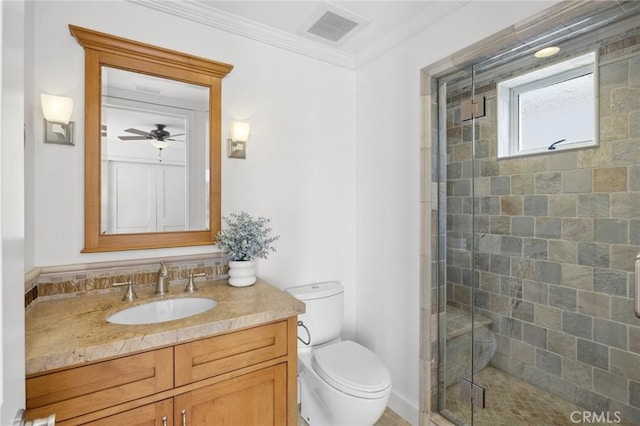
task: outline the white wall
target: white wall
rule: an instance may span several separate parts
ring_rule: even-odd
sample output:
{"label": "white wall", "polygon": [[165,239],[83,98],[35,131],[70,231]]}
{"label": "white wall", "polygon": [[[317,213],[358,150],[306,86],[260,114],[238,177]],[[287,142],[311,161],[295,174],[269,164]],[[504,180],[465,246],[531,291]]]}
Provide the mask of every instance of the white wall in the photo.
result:
{"label": "white wall", "polygon": [[419,378],[419,322],[420,314],[419,267],[419,211],[420,165],[420,70],[426,66],[550,6],[553,2],[517,1],[480,1],[470,3],[428,29],[420,33],[357,71],[357,82],[356,231],[356,265],[357,287],[356,307],[357,339],[375,351],[391,369],[394,389],[390,403],[391,407],[414,424],[418,424]]}
{"label": "white wall", "polygon": [[244,210],[254,215],[271,218],[274,233],[279,234],[278,251],[258,264],[259,275],[281,288],[326,280],[340,280],[346,287],[347,331],[353,330],[355,273],[354,261],[355,251],[354,219],[355,205],[355,73],[341,68],[123,1],[61,2],[35,2],[34,28],[35,40],[33,95],[27,100],[35,118],[31,124],[37,141],[41,141],[41,114],[37,99],[40,92],[73,97],[75,103],[72,120],[76,122],[77,147],[37,143],[33,160],[35,169],[33,201],[35,211],[33,253],[35,266],[70,264],[126,258],[141,258],[218,251],[212,247],[199,247],[91,254],[83,254],[83,150],[84,50],[69,33],[68,23],[232,64],[235,68],[223,81],[223,140],[227,139],[229,123],[233,120],[248,120],[252,126],[246,161],[226,159],[226,143],[223,149],[223,215]]}
{"label": "white wall", "polygon": [[24,356],[24,282],[24,151],[25,139],[23,126],[24,118],[24,49],[25,39],[23,26],[25,13],[25,6],[23,2],[12,1],[0,4],[0,180],[0,289],[1,313],[0,326],[2,342],[2,349],[0,357],[0,376],[2,384],[0,391],[0,425],[12,425],[18,410],[25,407]]}

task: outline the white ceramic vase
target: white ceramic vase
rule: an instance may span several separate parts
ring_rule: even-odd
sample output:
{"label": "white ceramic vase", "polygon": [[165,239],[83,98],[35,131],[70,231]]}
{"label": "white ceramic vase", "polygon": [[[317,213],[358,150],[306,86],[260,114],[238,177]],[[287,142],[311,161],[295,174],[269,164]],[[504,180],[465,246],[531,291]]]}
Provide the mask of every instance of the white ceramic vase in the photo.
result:
{"label": "white ceramic vase", "polygon": [[228,261],[229,270],[228,272],[229,278],[228,282],[231,286],[238,287],[244,287],[252,285],[256,282],[255,269],[254,260],[249,260],[247,261]]}

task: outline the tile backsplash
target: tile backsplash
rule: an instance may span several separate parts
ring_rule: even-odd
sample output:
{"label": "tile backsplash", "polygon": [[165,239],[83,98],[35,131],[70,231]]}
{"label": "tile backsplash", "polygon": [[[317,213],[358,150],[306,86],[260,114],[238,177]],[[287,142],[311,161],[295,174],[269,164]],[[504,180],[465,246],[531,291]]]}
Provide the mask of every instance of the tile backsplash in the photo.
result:
{"label": "tile backsplash", "polygon": [[183,256],[138,260],[126,260],[111,262],[53,267],[34,268],[25,275],[25,309],[39,298],[77,295],[95,291],[111,291],[114,283],[127,282],[131,276],[137,285],[152,285],[156,283],[161,260],[165,262],[169,273],[169,281],[173,284],[187,283],[190,270],[195,274],[205,273],[207,279],[225,279],[228,275],[228,259],[223,252],[203,255]]}

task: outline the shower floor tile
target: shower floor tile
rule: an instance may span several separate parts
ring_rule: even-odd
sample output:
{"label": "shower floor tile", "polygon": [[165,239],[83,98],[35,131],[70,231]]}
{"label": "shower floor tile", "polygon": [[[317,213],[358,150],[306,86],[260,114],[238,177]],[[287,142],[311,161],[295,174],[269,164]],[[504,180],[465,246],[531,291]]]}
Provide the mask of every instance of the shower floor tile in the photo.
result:
{"label": "shower floor tile", "polygon": [[[485,409],[475,409],[474,414],[474,426],[540,426],[585,424],[581,421],[572,423],[570,416],[572,412],[577,411],[581,413],[586,410],[532,385],[492,367],[488,367],[476,375],[476,382],[485,388]],[[447,391],[447,402],[446,407],[450,413],[458,419],[462,419],[468,422],[471,416],[468,402],[459,399],[459,384],[450,387]],[[603,425],[608,423],[588,423],[592,425]],[[617,425],[632,425],[622,422]]]}

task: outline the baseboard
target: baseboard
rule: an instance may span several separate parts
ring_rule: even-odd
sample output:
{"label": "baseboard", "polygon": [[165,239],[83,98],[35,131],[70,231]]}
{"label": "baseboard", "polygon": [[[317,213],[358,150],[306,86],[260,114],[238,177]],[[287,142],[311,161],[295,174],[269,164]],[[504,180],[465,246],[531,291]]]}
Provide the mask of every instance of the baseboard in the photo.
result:
{"label": "baseboard", "polygon": [[391,409],[403,418],[413,426],[419,426],[419,406],[416,402],[409,399],[405,396],[397,392],[392,390],[388,405]]}

